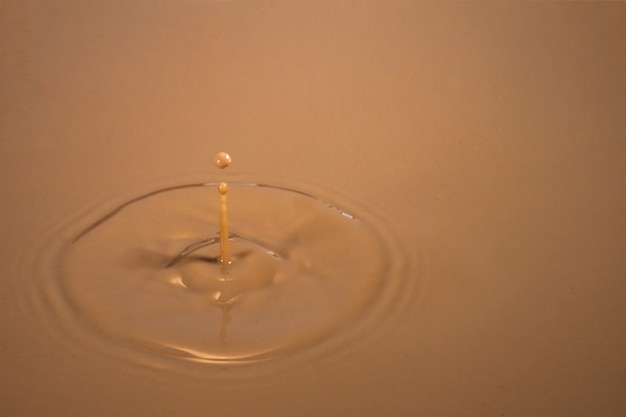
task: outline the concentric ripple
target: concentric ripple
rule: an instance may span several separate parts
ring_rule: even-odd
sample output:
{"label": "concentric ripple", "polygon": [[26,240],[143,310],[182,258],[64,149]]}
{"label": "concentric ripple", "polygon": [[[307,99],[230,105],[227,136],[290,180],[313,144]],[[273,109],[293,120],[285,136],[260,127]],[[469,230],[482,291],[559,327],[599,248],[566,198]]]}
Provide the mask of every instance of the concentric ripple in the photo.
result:
{"label": "concentric ripple", "polygon": [[364,218],[309,194],[284,187],[247,183],[230,183],[229,199],[230,241],[233,263],[226,269],[219,264],[219,199],[214,182],[163,188],[129,200],[82,229],[61,252],[56,300],[61,300],[63,311],[81,320],[97,336],[148,354],[208,363],[243,363],[260,361],[301,350],[338,335],[383,303],[389,302],[389,290],[400,285],[402,277],[392,242]]}

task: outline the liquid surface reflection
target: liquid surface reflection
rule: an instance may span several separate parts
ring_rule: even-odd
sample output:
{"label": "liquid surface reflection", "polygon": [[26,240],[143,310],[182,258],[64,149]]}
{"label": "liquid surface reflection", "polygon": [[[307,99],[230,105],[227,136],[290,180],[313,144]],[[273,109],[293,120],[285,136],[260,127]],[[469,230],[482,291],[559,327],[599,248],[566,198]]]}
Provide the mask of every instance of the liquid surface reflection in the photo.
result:
{"label": "liquid surface reflection", "polygon": [[[215,197],[215,183],[196,183],[159,189],[128,200],[101,217],[82,227],[74,239],[64,243],[56,258],[54,284],[46,287],[43,296],[55,311],[71,318],[65,330],[78,340],[88,336],[101,340],[104,353],[109,353],[106,344],[115,343],[128,347],[126,360],[137,361],[136,356],[143,355],[213,364],[228,364],[258,362],[312,348],[322,341],[348,333],[355,324],[360,328],[377,325],[380,308],[386,309],[385,320],[401,303],[397,294],[406,278],[406,262],[402,250],[381,224],[368,215],[344,210],[311,194],[285,187],[251,183],[230,183],[229,214],[232,227],[229,239],[233,262],[228,265],[220,264],[219,223],[219,204]],[[58,314],[47,316],[55,322],[68,323]]]}

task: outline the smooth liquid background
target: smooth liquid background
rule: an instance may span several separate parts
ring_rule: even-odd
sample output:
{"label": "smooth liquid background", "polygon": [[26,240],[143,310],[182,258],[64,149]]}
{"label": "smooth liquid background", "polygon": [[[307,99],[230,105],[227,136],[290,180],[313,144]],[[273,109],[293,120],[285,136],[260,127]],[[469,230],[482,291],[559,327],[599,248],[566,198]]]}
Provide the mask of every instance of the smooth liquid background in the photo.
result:
{"label": "smooth liquid background", "polygon": [[[292,2],[119,1],[8,2],[0,8],[2,80],[0,135],[3,291],[0,313],[2,361],[1,415],[100,416],[318,416],[322,415],[543,416],[615,416],[626,410],[622,392],[626,383],[624,310],[626,189],[624,107],[624,6],[620,3],[534,4],[354,2]],[[61,340],[30,307],[32,275],[53,237],[98,208],[113,206],[114,200],[155,184],[210,180],[211,156],[221,148],[238,156],[230,171],[265,177],[292,177],[294,182],[328,185],[328,192],[384,215],[415,263],[421,294],[392,325],[385,323],[364,341],[303,363],[252,371],[245,375],[150,372]]]}

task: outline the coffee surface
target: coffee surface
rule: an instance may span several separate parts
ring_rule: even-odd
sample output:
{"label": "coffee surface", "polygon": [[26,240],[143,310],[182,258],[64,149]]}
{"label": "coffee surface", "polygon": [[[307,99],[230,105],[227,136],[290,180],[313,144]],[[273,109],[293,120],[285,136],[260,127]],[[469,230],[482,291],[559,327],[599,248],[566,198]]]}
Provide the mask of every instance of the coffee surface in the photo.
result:
{"label": "coffee surface", "polygon": [[[562,3],[342,1],[36,1],[8,0],[0,8],[0,250],[2,295],[0,299],[0,416],[290,417],[295,416],[615,416],[624,414],[624,301],[626,205],[624,125],[625,9],[622,3]],[[232,270],[224,274],[216,262],[220,196],[216,185],[226,181]],[[215,169],[213,155],[223,150],[234,156],[225,170]]]}

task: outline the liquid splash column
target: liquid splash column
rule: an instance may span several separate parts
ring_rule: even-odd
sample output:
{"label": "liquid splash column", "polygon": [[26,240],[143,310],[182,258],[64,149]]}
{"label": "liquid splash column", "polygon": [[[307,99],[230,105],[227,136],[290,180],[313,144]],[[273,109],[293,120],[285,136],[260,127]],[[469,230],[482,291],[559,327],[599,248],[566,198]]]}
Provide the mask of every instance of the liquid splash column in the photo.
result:
{"label": "liquid splash column", "polygon": [[[218,189],[220,196],[220,254],[219,261],[222,266],[229,266],[231,262],[229,240],[227,206],[226,196],[228,191],[228,186],[226,182],[220,182]],[[232,161],[231,156],[225,152],[220,152],[215,155],[214,161],[217,168],[223,169],[229,166]]]}

